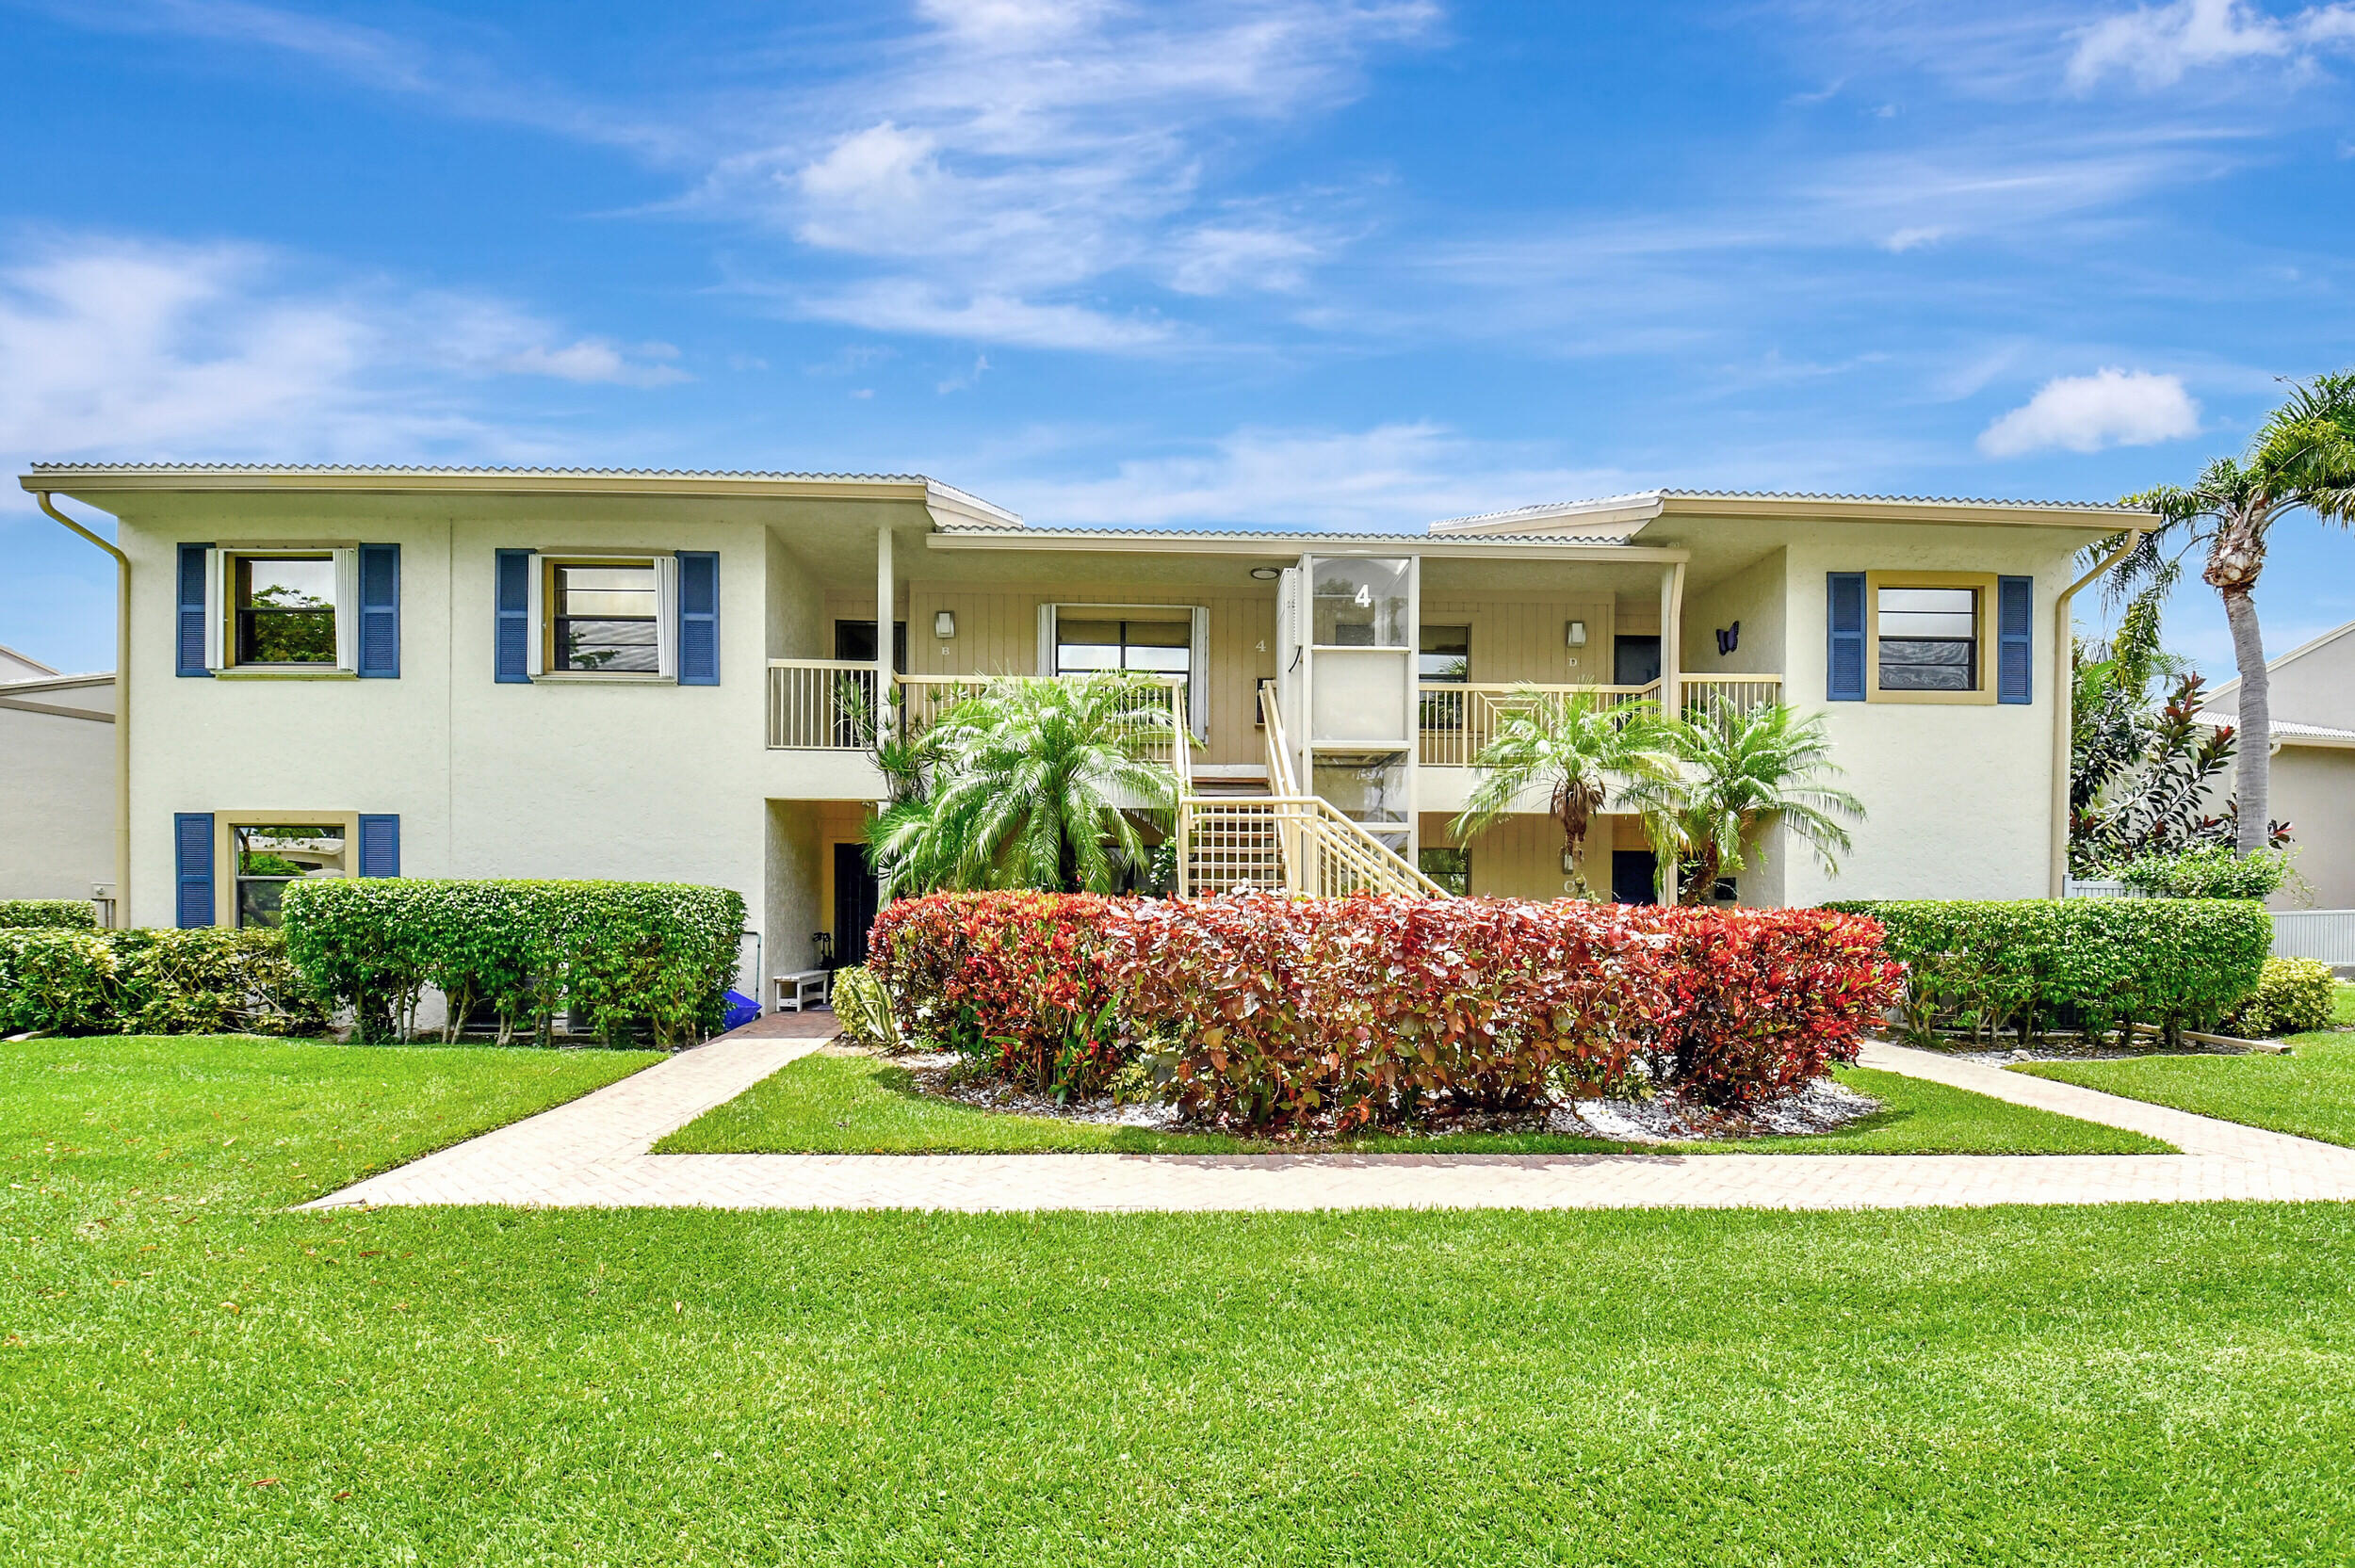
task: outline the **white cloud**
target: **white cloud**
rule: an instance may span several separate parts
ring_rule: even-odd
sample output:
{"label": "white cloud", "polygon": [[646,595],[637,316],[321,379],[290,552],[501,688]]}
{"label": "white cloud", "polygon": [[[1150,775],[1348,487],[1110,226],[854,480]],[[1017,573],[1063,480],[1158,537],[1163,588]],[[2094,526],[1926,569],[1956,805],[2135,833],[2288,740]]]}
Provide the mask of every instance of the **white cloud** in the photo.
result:
{"label": "white cloud", "polygon": [[1099,478],[1037,482],[1013,477],[990,480],[984,489],[1016,505],[1032,524],[1147,525],[1228,524],[1389,531],[1415,530],[1433,519],[1624,490],[1631,481],[1620,472],[1549,466],[1524,447],[1469,439],[1435,423],[1394,423],[1352,432],[1240,428],[1198,450],[1179,455],[1121,461],[1113,474]]}
{"label": "white cloud", "polygon": [[2321,50],[2355,47],[2355,6],[2337,4],[2312,7],[2279,19],[2240,0],[2176,0],[2170,4],[2108,16],[2080,31],[2066,72],[2070,86],[2084,91],[2114,73],[2126,75],[2147,89],[2168,87],[2202,69],[2259,59],[2298,59]]}
{"label": "white cloud", "polygon": [[2143,445],[2182,438],[2199,432],[2199,409],[2177,376],[2105,367],[2089,376],[2056,378],[2046,382],[2026,404],[1997,417],[1978,438],[1978,450],[1991,458],[2008,458],[2055,447],[2087,454],[2113,445]]}
{"label": "white cloud", "polygon": [[466,385],[501,375],[645,385],[679,377],[665,345],[628,352],[600,338],[567,338],[549,324],[499,301],[438,293],[405,293],[382,283],[335,287],[305,283],[295,260],[255,246],[165,244],[70,234],[27,247],[0,267],[0,453],[18,458],[246,458],[382,461],[442,451],[520,459],[535,446],[475,414]]}
{"label": "white cloud", "polygon": [[1176,335],[1169,324],[1147,317],[1113,315],[1083,305],[1032,302],[1014,293],[962,291],[906,277],[887,277],[827,292],[792,292],[783,297],[795,315],[882,331],[913,333],[1038,348],[1130,352],[1166,346]]}
{"label": "white cloud", "polygon": [[1359,89],[1361,61],[1372,49],[1428,34],[1438,14],[1433,0],[1222,0],[1184,9],[1124,0],[927,0],[918,9],[930,28],[894,50],[883,67],[795,100],[786,135],[718,160],[690,206],[776,223],[802,244],[869,264],[857,288],[803,296],[808,315],[899,331],[1046,347],[1127,352],[1163,342],[1166,330],[1105,315],[1078,293],[1124,272],[1192,296],[1297,287],[1321,249],[1311,226],[1217,217],[1202,211],[1222,162],[1268,126],[1340,104]]}

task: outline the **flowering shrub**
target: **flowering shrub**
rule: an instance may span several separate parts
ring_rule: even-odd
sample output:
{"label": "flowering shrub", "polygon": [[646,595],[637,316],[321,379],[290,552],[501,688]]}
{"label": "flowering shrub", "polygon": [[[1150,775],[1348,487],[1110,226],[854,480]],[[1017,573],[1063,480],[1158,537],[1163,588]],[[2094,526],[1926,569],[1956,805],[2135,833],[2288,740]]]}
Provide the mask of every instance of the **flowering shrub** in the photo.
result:
{"label": "flowering shrub", "polygon": [[905,1035],[991,1059],[1007,1075],[1063,1094],[1094,1092],[1129,1057],[1140,1055],[1188,1114],[1241,1127],[1291,1129],[1408,1123],[1440,1111],[1531,1107],[1554,1087],[1606,1094],[1644,1076],[1719,1105],[1741,1106],[1796,1085],[1854,1056],[1860,1030],[1893,999],[1899,969],[1881,955],[1873,921],[1824,912],[1629,908],[1569,902],[1381,897],[1317,900],[1257,893],[1177,902],[1031,894],[947,895],[892,904],[878,917],[870,946]]}
{"label": "flowering shrub", "polygon": [[870,966],[889,990],[902,1038],[987,1060],[1003,1075],[1063,1099],[1096,1094],[1126,1060],[1115,1018],[1113,955],[1107,935],[1117,923],[1124,901],[1099,896],[1014,892],[950,894],[896,901],[880,912],[869,932]]}

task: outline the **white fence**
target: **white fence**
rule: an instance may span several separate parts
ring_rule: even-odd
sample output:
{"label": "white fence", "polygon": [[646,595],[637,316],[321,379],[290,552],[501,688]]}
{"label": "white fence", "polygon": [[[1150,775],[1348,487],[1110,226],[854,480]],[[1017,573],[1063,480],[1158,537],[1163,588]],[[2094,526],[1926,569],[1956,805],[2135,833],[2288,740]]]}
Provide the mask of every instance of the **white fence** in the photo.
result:
{"label": "white fence", "polygon": [[2274,913],[2273,956],[2316,959],[2340,968],[2355,967],[2355,910],[2279,911]]}
{"label": "white fence", "polygon": [[2064,897],[2127,898],[2138,898],[2148,897],[2145,893],[2123,882],[2112,880],[2080,880],[2071,878],[2065,881]]}

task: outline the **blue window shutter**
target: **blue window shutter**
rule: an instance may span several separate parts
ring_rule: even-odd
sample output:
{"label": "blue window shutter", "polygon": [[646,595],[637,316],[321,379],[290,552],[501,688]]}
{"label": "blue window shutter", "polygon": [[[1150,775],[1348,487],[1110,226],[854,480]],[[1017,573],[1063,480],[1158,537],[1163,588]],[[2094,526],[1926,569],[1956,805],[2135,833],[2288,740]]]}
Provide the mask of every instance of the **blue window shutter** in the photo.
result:
{"label": "blue window shutter", "polygon": [[2030,703],[2033,699],[2033,578],[2022,576],[2004,576],[1998,578],[1998,671],[1997,695],[2000,703]]}
{"label": "blue window shutter", "polygon": [[376,815],[361,814],[358,817],[358,875],[363,878],[396,878],[399,877],[399,816],[392,814]]}
{"label": "blue window shutter", "polygon": [[681,685],[720,685],[718,623],[719,616],[719,555],[715,552],[677,551],[678,631],[677,682]]}
{"label": "blue window shutter", "polygon": [[1830,573],[1828,578],[1827,701],[1858,702],[1866,701],[1866,586],[1864,573]]}
{"label": "blue window shutter", "polygon": [[183,929],[215,925],[214,873],[215,819],[211,813],[182,813],[174,815],[174,855],[176,878],[176,925]]}
{"label": "blue window shutter", "polygon": [[357,673],[361,678],[398,678],[399,673],[399,548],[398,544],[360,544],[358,551],[359,603],[358,606]]}
{"label": "blue window shutter", "polygon": [[208,677],[211,672],[205,666],[206,564],[209,543],[181,543],[178,547],[178,574],[176,628],[176,673],[183,677]]}
{"label": "blue window shutter", "polygon": [[529,624],[529,577],[532,553],[528,550],[501,550],[496,551],[495,647],[495,681],[500,683],[529,683],[528,646],[532,629]]}

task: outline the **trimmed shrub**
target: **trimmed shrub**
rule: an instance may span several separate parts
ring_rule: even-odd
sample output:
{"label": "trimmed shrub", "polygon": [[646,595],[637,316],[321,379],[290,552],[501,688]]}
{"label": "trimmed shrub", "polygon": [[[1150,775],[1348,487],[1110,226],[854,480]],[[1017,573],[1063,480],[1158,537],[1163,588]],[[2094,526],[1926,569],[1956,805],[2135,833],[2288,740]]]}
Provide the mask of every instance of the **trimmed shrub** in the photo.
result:
{"label": "trimmed shrub", "polygon": [[0,1034],[38,1031],[65,1034],[117,1032],[114,947],[108,938],[94,931],[24,929],[0,931]]}
{"label": "trimmed shrub", "polygon": [[866,967],[852,967],[836,972],[831,990],[833,1010],[844,1032],[860,1045],[893,1053],[903,1048],[892,1009],[890,994],[874,973]]}
{"label": "trimmed shrub", "polygon": [[1529,1107],[1555,1088],[1606,1094],[1644,1082],[1673,1085],[1718,1106],[1743,1106],[1794,1086],[1853,1056],[1861,1031],[1894,997],[1898,967],[1881,957],[1873,921],[1818,911],[1635,909],[1572,902],[1379,897],[1319,900],[1255,893],[1207,900],[1147,900],[1034,894],[953,894],[894,903],[878,917],[869,945],[907,1036],[986,1059],[1008,1075],[1061,1094],[1094,1093],[1134,1057],[1190,1115],[1237,1126],[1291,1130],[1405,1123],[1447,1111]]}
{"label": "trimmed shrub", "polygon": [[2120,865],[2114,872],[2117,881],[2154,897],[2193,898],[2266,898],[2287,883],[2291,870],[2287,850],[2264,848],[2242,857],[2230,845],[2211,844],[2140,858]]}
{"label": "trimmed shrub", "polygon": [[1638,1050],[1659,1038],[1670,1006],[1661,962],[1670,945],[1592,905],[1371,897],[1324,901],[1259,892],[1220,899],[1161,902],[1135,910],[1127,924],[1123,979],[1131,1027],[1165,1042],[1149,1063],[1186,1113],[1234,1125],[1281,1129],[1407,1123],[1442,1109],[1513,1109],[1537,1104],[1557,1075],[1604,1092],[1630,1078]]}
{"label": "trimmed shrub", "polygon": [[2256,988],[2271,942],[2271,916],[2251,899],[2080,899],[1993,901],[1899,901],[1836,904],[1828,907],[1871,914],[1886,929],[1888,952],[1907,964],[1908,978],[1898,1011],[1908,1037],[1926,1043],[1947,1029],[1989,1040],[2010,1028],[2024,1042],[2057,1025],[2101,1035],[2134,1022],[2161,1026],[2172,1043],[2184,1027],[2210,1029]]}
{"label": "trimmed shrub", "polygon": [[1690,1096],[1719,1107],[1739,1107],[1796,1089],[1827,1072],[1833,1062],[1854,1062],[1865,1026],[1878,1023],[1899,994],[1904,969],[1884,952],[1884,929],[1871,918],[1819,910],[1768,910],[1668,907],[1632,909],[1625,917],[1639,929],[1665,933],[1674,944],[1668,955],[1669,1014],[1661,1043],[1665,1079]]}
{"label": "trimmed shrub", "polygon": [[2335,978],[2331,966],[2322,961],[2304,958],[2267,957],[2256,990],[2223,1025],[2223,1032],[2243,1038],[2268,1037],[2314,1031],[2328,1027],[2332,1020]]}
{"label": "trimmed shrub", "polygon": [[869,935],[870,965],[891,994],[901,1033],[912,1043],[955,1051],[987,1063],[999,1075],[1063,1100],[1098,1092],[1127,1058],[1114,1012],[1115,953],[1109,936],[1126,901],[1092,895],[1009,892],[945,894],[893,902],[879,913]]}
{"label": "trimmed shrub", "polygon": [[66,899],[0,899],[0,929],[89,929],[95,928],[95,913],[92,905],[86,901]]}
{"label": "trimmed shrub", "polygon": [[289,953],[306,981],[333,1006],[351,1008],[362,1039],[407,1038],[414,1033],[416,999],[428,984],[440,989],[449,1003],[448,1039],[480,1010],[497,1018],[500,1041],[546,1030],[560,1007],[607,1039],[621,1040],[642,1027],[663,1048],[678,1048],[717,1031],[723,1019],[744,917],[743,897],[731,890],[684,884],[595,881],[320,878],[290,883],[283,909]]}
{"label": "trimmed shrub", "polygon": [[288,960],[283,937],[275,930],[209,929],[112,931],[0,931],[0,1033],[37,1029],[58,1033],[238,1033],[300,1035],[324,1033],[328,1020]]}

